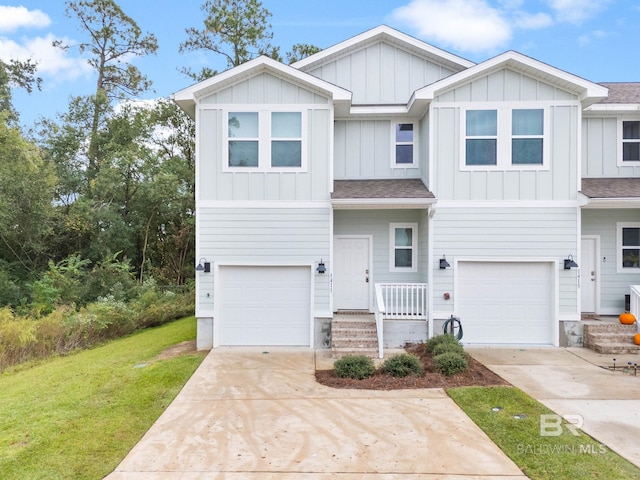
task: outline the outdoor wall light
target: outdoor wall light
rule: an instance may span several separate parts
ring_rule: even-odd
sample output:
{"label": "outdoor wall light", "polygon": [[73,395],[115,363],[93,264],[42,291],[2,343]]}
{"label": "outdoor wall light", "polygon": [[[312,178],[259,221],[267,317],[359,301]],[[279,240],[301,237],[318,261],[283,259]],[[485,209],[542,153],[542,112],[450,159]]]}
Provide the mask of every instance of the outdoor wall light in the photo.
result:
{"label": "outdoor wall light", "polygon": [[325,263],[324,265],[322,258],[318,265],[317,270],[318,273],[320,274],[324,274],[326,271]]}
{"label": "outdoor wall light", "polygon": [[198,264],[195,269],[196,272],[201,272],[210,273],[211,269],[211,265],[209,261],[208,262],[206,258],[201,258]]}
{"label": "outdoor wall light", "polygon": [[573,259],[572,255],[570,254],[567,259],[564,260],[564,269],[567,270],[571,269],[572,268],[576,268],[579,266],[578,265]]}
{"label": "outdoor wall light", "polygon": [[447,261],[444,255],[443,254],[443,258],[440,259],[439,264],[439,268],[441,269],[445,269],[448,267],[450,267],[450,265]]}

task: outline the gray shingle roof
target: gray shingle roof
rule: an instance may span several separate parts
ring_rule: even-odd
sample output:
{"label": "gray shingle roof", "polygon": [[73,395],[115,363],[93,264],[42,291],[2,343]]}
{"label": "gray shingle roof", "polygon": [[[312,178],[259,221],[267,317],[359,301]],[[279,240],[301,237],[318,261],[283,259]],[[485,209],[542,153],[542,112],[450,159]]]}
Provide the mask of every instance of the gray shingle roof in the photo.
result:
{"label": "gray shingle roof", "polygon": [[398,199],[421,198],[435,198],[432,192],[429,191],[420,179],[386,179],[382,180],[338,180],[334,181],[334,191],[331,195],[332,199]]}
{"label": "gray shingle roof", "polygon": [[597,103],[612,104],[627,104],[640,103],[640,82],[612,82],[610,83],[601,83],[599,84],[609,89],[608,97]]}
{"label": "gray shingle roof", "polygon": [[636,197],[640,198],[640,178],[583,178],[581,192],[589,198],[632,198]]}

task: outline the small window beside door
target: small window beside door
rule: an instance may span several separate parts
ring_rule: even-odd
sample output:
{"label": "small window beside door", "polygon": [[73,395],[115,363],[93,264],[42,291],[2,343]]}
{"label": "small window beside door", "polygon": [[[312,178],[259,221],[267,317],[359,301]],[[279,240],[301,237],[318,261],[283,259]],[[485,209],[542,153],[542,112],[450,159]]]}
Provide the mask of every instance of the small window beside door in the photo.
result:
{"label": "small window beside door", "polygon": [[417,271],[417,224],[413,223],[407,224],[401,224],[391,223],[390,228],[390,272],[413,272]]}
{"label": "small window beside door", "polygon": [[617,236],[618,242],[617,257],[618,272],[632,272],[637,273],[640,269],[640,223],[627,223],[629,224],[617,223]]}

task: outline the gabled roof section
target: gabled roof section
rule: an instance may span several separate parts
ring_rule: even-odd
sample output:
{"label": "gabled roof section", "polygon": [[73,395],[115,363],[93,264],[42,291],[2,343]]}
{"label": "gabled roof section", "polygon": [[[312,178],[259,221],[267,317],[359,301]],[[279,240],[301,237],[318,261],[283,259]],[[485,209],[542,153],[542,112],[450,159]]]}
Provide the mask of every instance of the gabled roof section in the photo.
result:
{"label": "gabled roof section", "polygon": [[577,95],[585,107],[605,98],[608,91],[606,87],[569,73],[514,51],[506,52],[416,91],[414,100],[432,100],[439,94],[447,91],[493,72],[507,68],[555,86],[559,88]]}
{"label": "gabled roof section", "polygon": [[194,116],[196,105],[200,99],[239,82],[263,73],[268,73],[331,98],[335,104],[344,105],[347,109],[351,102],[351,92],[325,81],[264,56],[260,56],[241,65],[228,70],[177,92],[170,97],[190,115]]}
{"label": "gabled roof section", "polygon": [[380,42],[385,42],[403,48],[408,51],[454,71],[459,71],[471,67],[474,63],[433,46],[385,25],[381,25],[321,51],[291,65],[294,68],[304,71],[309,71],[350,53]]}

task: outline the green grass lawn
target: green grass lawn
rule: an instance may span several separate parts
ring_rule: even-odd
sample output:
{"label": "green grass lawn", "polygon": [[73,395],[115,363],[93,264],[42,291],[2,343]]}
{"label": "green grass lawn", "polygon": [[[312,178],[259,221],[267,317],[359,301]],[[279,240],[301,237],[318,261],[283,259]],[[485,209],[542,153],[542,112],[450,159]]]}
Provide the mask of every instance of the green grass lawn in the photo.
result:
{"label": "green grass lawn", "polygon": [[[559,436],[540,436],[540,415],[553,412],[517,388],[509,387],[463,387],[446,390],[448,394],[465,412],[521,469],[532,480],[548,479],[553,480],[597,479],[607,480],[640,478],[640,469],[579,430],[579,436],[575,436],[564,426]],[[556,428],[549,428],[545,433],[558,433]],[[493,407],[501,407],[500,411],[492,411]],[[513,418],[517,415],[525,418]]]}
{"label": "green grass lawn", "polygon": [[16,479],[101,479],[113,470],[165,409],[195,370],[205,356],[201,353],[187,354],[165,360],[156,360],[156,356],[169,346],[195,338],[196,321],[193,316],[155,328],[143,331],[126,338],[113,341],[101,347],[54,359],[27,368],[23,367],[0,374],[0,476],[3,480]]}

